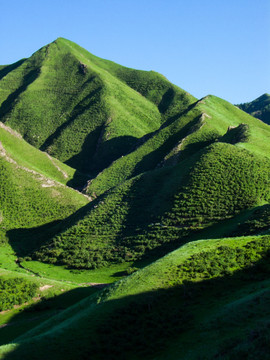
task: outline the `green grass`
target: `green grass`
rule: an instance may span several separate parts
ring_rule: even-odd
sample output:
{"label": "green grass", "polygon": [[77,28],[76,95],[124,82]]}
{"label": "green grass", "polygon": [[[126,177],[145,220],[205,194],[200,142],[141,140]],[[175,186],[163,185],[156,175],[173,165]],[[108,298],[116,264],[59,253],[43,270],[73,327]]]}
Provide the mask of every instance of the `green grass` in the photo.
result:
{"label": "green grass", "polygon": [[75,191],[37,173],[33,173],[1,158],[0,161],[1,174],[0,172],[1,193],[0,197],[1,209],[1,229],[6,231],[11,229],[23,227],[23,228],[36,226],[66,217],[88,202],[88,200],[80,194]]}
{"label": "green grass", "polygon": [[8,154],[18,165],[40,173],[63,184],[66,184],[73,179],[75,173],[75,169],[69,167],[56,159],[48,157],[48,155],[39,151],[22,139],[20,134],[16,133],[11,129],[3,124],[0,124],[0,140],[2,145]]}
{"label": "green grass", "polygon": [[[237,356],[240,350],[249,358],[250,343],[246,343],[248,329],[254,325],[258,334],[255,341],[264,341],[264,337],[269,331],[260,334],[260,329],[266,329],[270,313],[267,304],[269,297],[269,268],[268,257],[270,245],[269,237],[244,237],[192,242],[186,245],[149,266],[116,283],[58,315],[14,341],[14,345],[9,345],[1,348],[2,354],[7,354],[6,359],[14,359],[27,355],[33,358],[38,354],[41,359],[52,355],[56,359],[78,357],[82,358],[89,353],[96,359],[111,358],[158,358],[162,359],[177,358],[197,359],[201,356],[210,359],[217,357],[225,359],[229,356]],[[260,359],[268,353],[265,347],[255,349]],[[26,350],[31,346],[31,354]]]}
{"label": "green grass", "polygon": [[[156,131],[132,152],[114,162],[100,173],[91,182],[87,190],[89,194],[99,195],[110,188],[119,184],[128,179],[146,171],[152,170],[159,166],[167,166],[174,165],[187,158],[212,143],[218,140],[228,142],[237,143],[237,146],[245,148],[253,153],[269,157],[269,127],[261,122],[253,118],[229,103],[223,100],[213,96],[209,96],[190,106],[189,111],[175,114]],[[236,127],[243,123],[248,126],[248,139],[241,140],[241,137],[236,137],[233,130],[229,138],[225,136],[229,127]]]}
{"label": "green grass", "polygon": [[235,229],[234,234],[238,234],[249,235],[261,233],[268,233],[270,228],[269,223],[270,225],[270,208],[269,204],[265,204],[255,209],[246,220],[246,221],[238,225],[239,226]]}
{"label": "green grass", "polygon": [[32,299],[36,295],[37,291],[37,286],[30,282],[24,280],[20,278],[6,279],[0,278],[0,311],[12,309],[14,305],[20,305]]}
{"label": "green grass", "polygon": [[94,270],[84,270],[68,269],[63,266],[56,266],[51,264],[47,264],[36,261],[25,261],[21,263],[25,268],[47,279],[54,279],[60,281],[64,281],[78,286],[79,284],[86,283],[98,283],[105,284],[114,282],[120,279],[125,275],[125,271],[130,267],[130,263],[126,263],[118,265],[112,265],[105,268]]}
{"label": "green grass", "polygon": [[[65,218],[89,202],[87,198],[80,193],[66,186],[67,182],[72,182],[75,172],[75,170],[46,155],[25,142],[21,137],[12,130],[1,123],[0,130],[1,153],[0,162],[0,225],[0,237],[1,245],[6,243],[9,239],[8,232],[17,229],[33,228]],[[2,264],[9,263],[9,257],[5,256],[0,256]],[[3,247],[0,251],[4,252]],[[44,229],[42,234],[45,235]]]}
{"label": "green grass", "polygon": [[[59,277],[58,281],[49,279],[41,276],[35,276],[30,272],[18,267],[14,271],[6,270],[0,268],[1,283],[5,283],[9,284],[15,282],[24,284],[23,298],[19,301],[13,301],[6,311],[0,312],[0,341],[1,345],[9,342],[13,339],[41,323],[45,320],[60,312],[89,295],[95,292],[99,288],[89,286],[85,283],[75,283],[71,281],[65,281]],[[2,308],[7,302],[9,294],[1,292],[1,296],[4,296],[4,301],[2,297],[0,303]],[[34,288],[35,293],[26,298],[26,294],[27,287]],[[13,298],[17,293],[17,289],[11,284],[12,288],[9,289]]]}
{"label": "green grass", "polygon": [[[94,56],[70,42],[61,38],[41,49],[1,80],[0,88],[4,93],[9,92],[2,104],[0,111],[4,122],[16,129],[33,145],[47,151],[64,162],[84,172],[97,171],[130,150],[136,139],[158,128],[161,120],[158,109],[150,102],[112,75],[101,64],[95,65]],[[115,139],[122,144],[119,148],[115,146]],[[93,167],[93,158],[100,164]],[[46,118],[42,115],[46,112]]]}
{"label": "green grass", "polygon": [[[5,179],[10,198],[18,198],[18,207],[12,207],[11,203],[4,206],[4,222],[7,218],[17,225],[8,227],[8,236],[19,257],[22,252],[36,260],[84,269],[93,269],[114,263],[133,262],[167,243],[175,242],[175,247],[197,231],[238,215],[240,212],[269,201],[267,189],[268,175],[268,162],[269,152],[269,127],[224,100],[209,95],[199,101],[157,73],[129,69],[109,61],[98,58],[70,41],[59,38],[6,72],[0,83],[0,88],[9,93],[2,102],[0,111],[5,122],[20,131],[28,141],[87,174],[89,181],[85,190],[95,201],[76,212],[74,207],[67,211],[67,197],[59,195],[64,204],[53,202],[54,190],[44,196],[42,192],[31,190],[31,201],[26,200],[25,192],[21,193],[17,183],[11,188],[12,182]],[[17,162],[31,169],[37,169],[36,159],[30,160],[31,148],[26,146],[24,152],[17,151],[23,142],[20,138],[14,146],[9,140],[5,131],[5,145]],[[47,175],[59,180],[63,174],[56,166],[56,161],[36,151],[39,168]],[[69,177],[64,182],[71,185],[80,174],[66,167]],[[24,186],[34,188],[27,179],[23,181]],[[12,230],[20,228],[29,228],[29,232]],[[32,229],[45,223],[47,228]],[[27,240],[33,234],[37,242]],[[62,205],[66,210],[58,216]],[[228,178],[222,179],[223,173],[228,173]],[[56,224],[52,221],[62,219],[61,223]],[[40,212],[36,203],[42,204]],[[46,119],[42,116],[46,107]],[[61,171],[65,166],[58,163]],[[5,164],[6,169],[12,165]]]}

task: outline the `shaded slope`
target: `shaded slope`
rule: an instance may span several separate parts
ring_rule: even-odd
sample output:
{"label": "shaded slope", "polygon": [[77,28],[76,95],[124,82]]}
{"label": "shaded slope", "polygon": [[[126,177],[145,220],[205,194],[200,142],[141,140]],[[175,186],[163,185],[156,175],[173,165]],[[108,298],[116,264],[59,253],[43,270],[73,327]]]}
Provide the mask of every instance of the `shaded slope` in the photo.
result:
{"label": "shaded slope", "polygon": [[[208,359],[238,358],[243,353],[248,360],[255,356],[259,359],[264,359],[268,355],[266,339],[269,334],[269,309],[267,305],[269,300],[269,252],[270,246],[269,237],[248,237],[194,242],[188,244],[147,267],[86,299],[17,339],[11,344],[0,348],[2,354],[5,359],[18,359],[23,357],[44,359],[50,357],[57,359],[87,358],[89,354],[96,359],[124,359],[129,358],[170,359],[174,358],[197,359],[201,357]],[[255,336],[252,343],[247,339],[251,336]],[[256,329],[256,336],[252,333],[249,329]]]}
{"label": "shaded slope", "polygon": [[239,108],[257,118],[261,120],[267,124],[270,124],[270,95],[268,94],[264,94],[262,95],[256,99],[248,103],[245,103],[237,105]]}

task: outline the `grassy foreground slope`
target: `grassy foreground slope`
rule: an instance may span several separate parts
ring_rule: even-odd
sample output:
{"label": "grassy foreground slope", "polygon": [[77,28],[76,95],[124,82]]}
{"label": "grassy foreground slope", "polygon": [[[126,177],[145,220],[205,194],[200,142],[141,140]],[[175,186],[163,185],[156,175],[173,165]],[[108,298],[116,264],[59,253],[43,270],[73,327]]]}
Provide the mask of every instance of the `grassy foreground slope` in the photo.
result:
{"label": "grassy foreground slope", "polygon": [[72,359],[76,358],[113,359],[173,359],[177,358],[190,359],[254,359],[267,359],[269,347],[269,323],[270,319],[269,306],[269,253],[270,247],[269,236],[257,237],[252,237],[197,241],[188,244],[141,270],[86,299],[15,340],[12,344],[1,347],[2,359],[19,359],[23,358],[34,359]]}
{"label": "grassy foreground slope", "polygon": [[239,108],[257,118],[261,119],[265,123],[270,125],[270,95],[266,93],[256,99],[248,103],[245,103],[237,105]]}

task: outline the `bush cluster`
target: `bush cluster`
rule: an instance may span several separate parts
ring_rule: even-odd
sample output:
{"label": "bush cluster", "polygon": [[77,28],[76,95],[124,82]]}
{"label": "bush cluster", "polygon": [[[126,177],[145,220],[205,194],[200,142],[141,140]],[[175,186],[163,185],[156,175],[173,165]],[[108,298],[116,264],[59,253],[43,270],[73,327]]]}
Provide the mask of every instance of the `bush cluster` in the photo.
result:
{"label": "bush cluster", "polygon": [[[261,259],[269,259],[270,251],[270,236],[265,236],[260,239],[249,242],[242,247],[235,247],[224,245],[219,246],[213,250],[200,252],[193,255],[187,259],[180,265],[170,271],[168,275],[168,282],[175,285],[181,283],[185,280],[194,281],[206,279],[210,279],[216,277],[221,277],[232,274],[236,271],[250,268]],[[259,266],[260,270],[268,272],[270,271],[269,263],[266,261]]]}
{"label": "bush cluster", "polygon": [[24,279],[20,278],[12,278],[10,279],[0,279],[0,311],[12,309],[14,305],[20,305],[32,299],[36,294],[38,287],[37,283],[30,282]]}

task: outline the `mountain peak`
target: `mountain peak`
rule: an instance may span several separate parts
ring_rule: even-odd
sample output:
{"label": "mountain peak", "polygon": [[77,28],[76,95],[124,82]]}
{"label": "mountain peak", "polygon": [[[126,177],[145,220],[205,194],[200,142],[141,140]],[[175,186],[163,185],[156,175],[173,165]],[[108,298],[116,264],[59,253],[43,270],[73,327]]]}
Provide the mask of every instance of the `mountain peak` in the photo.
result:
{"label": "mountain peak", "polygon": [[264,93],[264,94],[260,96],[255,100],[260,100],[265,101],[266,100],[270,101],[270,95],[268,93]]}

